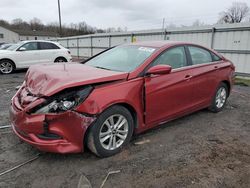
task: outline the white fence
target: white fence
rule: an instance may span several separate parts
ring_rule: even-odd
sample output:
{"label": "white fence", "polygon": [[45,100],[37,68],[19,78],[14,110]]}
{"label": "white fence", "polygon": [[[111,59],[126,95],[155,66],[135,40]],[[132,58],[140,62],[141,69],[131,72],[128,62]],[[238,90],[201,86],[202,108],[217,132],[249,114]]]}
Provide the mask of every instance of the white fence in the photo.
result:
{"label": "white fence", "polygon": [[250,75],[250,23],[243,24],[217,25],[213,26],[201,27],[194,28],[189,27],[180,29],[160,30],[139,31],[135,32],[117,33],[109,33],[88,35],[78,36],[63,38],[54,39],[54,41],[57,41],[64,46],[70,50],[73,56],[84,57],[90,57],[110,47],[125,43],[136,41],[164,40],[183,41],[195,43],[200,44],[207,47],[212,48],[219,52],[229,59],[235,64],[236,68],[236,72],[243,75]]}

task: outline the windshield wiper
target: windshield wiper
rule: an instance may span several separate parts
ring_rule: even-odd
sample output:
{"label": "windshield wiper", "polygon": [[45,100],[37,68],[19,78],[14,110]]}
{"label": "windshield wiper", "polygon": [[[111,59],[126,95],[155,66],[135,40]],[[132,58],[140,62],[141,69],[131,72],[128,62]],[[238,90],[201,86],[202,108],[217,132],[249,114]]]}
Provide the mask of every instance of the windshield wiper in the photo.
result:
{"label": "windshield wiper", "polygon": [[111,70],[112,72],[112,70],[107,68],[96,66],[95,67],[97,68],[107,70]]}

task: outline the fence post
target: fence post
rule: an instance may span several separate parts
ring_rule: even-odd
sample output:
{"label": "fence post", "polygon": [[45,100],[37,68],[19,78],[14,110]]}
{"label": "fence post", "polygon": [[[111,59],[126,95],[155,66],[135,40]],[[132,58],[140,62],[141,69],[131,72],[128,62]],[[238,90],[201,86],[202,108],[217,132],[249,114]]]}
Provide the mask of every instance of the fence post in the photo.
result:
{"label": "fence post", "polygon": [[91,47],[90,45],[91,53],[91,58],[93,55],[93,45],[92,36],[90,36],[90,41]]}
{"label": "fence post", "polygon": [[214,26],[211,31],[211,45],[210,46],[212,50],[214,46],[214,37],[216,30]]}
{"label": "fence post", "polygon": [[78,60],[80,58],[80,54],[79,49],[80,51],[79,46],[79,38],[77,36],[77,52]]}
{"label": "fence post", "polygon": [[164,40],[166,40],[167,30],[165,28],[164,33]]}
{"label": "fence post", "polygon": [[134,40],[134,33],[131,33],[131,41],[133,44]]}
{"label": "fence post", "polygon": [[111,46],[111,37],[113,36],[109,35],[109,49]]}

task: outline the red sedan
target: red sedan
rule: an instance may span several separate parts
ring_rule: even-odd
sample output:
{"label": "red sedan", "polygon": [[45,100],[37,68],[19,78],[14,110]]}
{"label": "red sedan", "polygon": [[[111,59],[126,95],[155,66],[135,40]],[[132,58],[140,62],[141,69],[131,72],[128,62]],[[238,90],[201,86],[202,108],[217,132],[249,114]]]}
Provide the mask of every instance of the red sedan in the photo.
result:
{"label": "red sedan", "polygon": [[132,135],[201,109],[207,108],[214,112],[218,112],[222,110],[230,93],[235,68],[231,62],[216,52],[195,44],[163,41],[154,42],[140,42],[132,44],[127,44],[115,47],[89,59],[85,64],[48,64],[32,66],[28,71],[22,86],[13,98],[10,113],[13,130],[19,138],[43,151],[63,153],[70,153],[83,152],[86,145],[97,156],[106,157],[118,153],[130,140]]}

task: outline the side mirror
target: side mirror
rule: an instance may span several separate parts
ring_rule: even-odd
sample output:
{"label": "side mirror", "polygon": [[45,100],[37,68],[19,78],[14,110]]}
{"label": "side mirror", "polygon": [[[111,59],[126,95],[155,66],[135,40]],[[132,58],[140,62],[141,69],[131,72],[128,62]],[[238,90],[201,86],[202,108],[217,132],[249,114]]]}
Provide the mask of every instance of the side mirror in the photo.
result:
{"label": "side mirror", "polygon": [[168,74],[171,72],[172,68],[171,66],[167,65],[158,65],[154,66],[148,69],[147,74],[148,75],[153,74],[155,75]]}
{"label": "side mirror", "polygon": [[26,48],[24,47],[22,47],[17,50],[19,51],[26,51]]}

